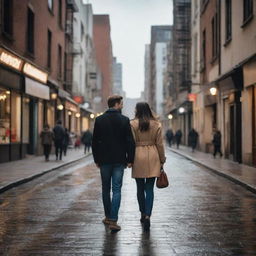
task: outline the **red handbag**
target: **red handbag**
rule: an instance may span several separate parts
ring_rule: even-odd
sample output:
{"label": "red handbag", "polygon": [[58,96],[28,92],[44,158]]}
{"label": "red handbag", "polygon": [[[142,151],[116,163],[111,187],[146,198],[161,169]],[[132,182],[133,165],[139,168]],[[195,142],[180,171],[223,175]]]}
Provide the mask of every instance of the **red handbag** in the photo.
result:
{"label": "red handbag", "polygon": [[157,179],[156,186],[159,188],[165,188],[169,186],[169,183],[167,175],[163,168],[161,168],[160,175]]}

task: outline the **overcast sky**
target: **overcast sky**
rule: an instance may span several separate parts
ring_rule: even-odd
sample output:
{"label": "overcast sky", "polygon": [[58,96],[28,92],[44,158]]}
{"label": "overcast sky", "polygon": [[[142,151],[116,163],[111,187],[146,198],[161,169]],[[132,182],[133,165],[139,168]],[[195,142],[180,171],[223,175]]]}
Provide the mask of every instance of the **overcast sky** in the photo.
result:
{"label": "overcast sky", "polygon": [[113,47],[113,53],[117,58],[117,60],[123,64],[123,87],[127,94],[127,97],[135,98],[140,96],[140,92],[144,90],[144,54],[145,44],[150,43],[150,29],[151,25],[171,25],[173,21],[172,8],[172,0],[88,0],[90,1],[84,0],[85,4],[88,2],[92,4],[94,14],[110,14],[111,30],[111,35]]}

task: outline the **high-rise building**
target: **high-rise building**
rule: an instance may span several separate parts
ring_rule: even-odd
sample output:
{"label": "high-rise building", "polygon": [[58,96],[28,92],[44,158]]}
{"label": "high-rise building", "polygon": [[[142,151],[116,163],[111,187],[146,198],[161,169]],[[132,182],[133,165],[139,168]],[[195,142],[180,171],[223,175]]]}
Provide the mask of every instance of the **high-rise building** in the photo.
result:
{"label": "high-rise building", "polygon": [[110,22],[109,15],[94,15],[93,18],[93,35],[94,45],[96,53],[96,59],[100,69],[102,73],[102,87],[101,100],[103,108],[107,107],[107,99],[113,92],[113,62],[112,45],[110,33]]}

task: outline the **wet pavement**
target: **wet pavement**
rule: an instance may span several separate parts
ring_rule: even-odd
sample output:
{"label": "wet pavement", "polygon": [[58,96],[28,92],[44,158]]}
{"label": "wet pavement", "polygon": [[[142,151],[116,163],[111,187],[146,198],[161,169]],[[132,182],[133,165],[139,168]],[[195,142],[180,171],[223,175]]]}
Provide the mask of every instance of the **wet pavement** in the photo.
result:
{"label": "wet pavement", "polygon": [[113,234],[101,223],[103,216],[103,209],[101,199],[101,187],[99,174],[90,157],[68,167],[47,174],[37,179],[10,190],[0,195],[0,255],[70,255],[153,255],[182,255],[186,256],[203,255],[234,255],[238,256],[247,255],[256,255],[256,195],[243,188],[198,166],[192,162],[174,153],[168,151],[166,168],[170,181],[170,187],[161,190],[155,188],[155,201],[151,223],[151,232],[144,233],[139,220],[140,216],[136,199],[136,191],[135,182],[131,179],[130,170],[125,171],[119,222],[122,227],[120,232]]}

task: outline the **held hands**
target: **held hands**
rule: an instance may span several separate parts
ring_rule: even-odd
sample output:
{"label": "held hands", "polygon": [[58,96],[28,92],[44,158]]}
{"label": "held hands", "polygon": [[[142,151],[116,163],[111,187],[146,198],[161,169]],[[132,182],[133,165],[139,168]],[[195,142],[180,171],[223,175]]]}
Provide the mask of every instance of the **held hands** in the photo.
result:
{"label": "held hands", "polygon": [[132,163],[128,163],[127,166],[129,168],[131,168],[133,164]]}

